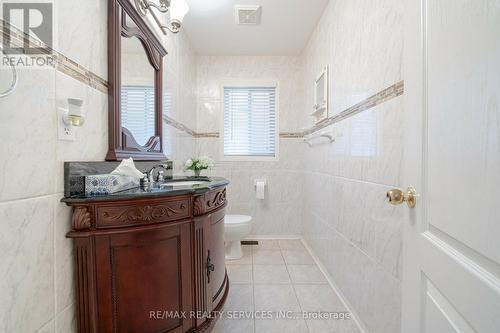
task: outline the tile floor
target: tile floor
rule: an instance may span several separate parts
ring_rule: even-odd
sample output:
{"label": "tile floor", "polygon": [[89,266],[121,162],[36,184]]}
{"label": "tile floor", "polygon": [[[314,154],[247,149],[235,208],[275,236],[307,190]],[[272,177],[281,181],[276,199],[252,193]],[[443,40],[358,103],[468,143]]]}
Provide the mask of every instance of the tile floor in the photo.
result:
{"label": "tile floor", "polygon": [[[244,256],[240,260],[227,261],[227,269],[230,282],[230,291],[224,308],[225,314],[216,324],[213,333],[324,333],[360,333],[353,319],[323,319],[303,318],[302,313],[307,311],[313,315],[319,312],[332,314],[347,312],[340,300],[329,284],[300,240],[259,240],[259,245],[243,245]],[[276,318],[277,311],[283,313],[288,311],[298,318]],[[247,317],[253,313],[260,316],[256,319]],[[262,315],[270,316],[266,319],[262,319]]]}

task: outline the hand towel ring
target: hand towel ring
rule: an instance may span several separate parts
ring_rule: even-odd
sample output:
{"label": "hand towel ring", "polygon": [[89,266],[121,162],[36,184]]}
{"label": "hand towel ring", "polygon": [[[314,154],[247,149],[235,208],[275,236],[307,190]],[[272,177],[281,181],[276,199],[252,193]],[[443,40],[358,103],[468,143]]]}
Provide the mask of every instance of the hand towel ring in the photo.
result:
{"label": "hand towel ring", "polygon": [[[5,97],[12,93],[15,89],[18,81],[17,70],[14,65],[11,64],[10,66],[12,70],[13,80],[11,86],[4,92],[0,92],[0,98]],[[5,55],[5,54],[2,47],[0,45],[0,50],[3,55]]]}

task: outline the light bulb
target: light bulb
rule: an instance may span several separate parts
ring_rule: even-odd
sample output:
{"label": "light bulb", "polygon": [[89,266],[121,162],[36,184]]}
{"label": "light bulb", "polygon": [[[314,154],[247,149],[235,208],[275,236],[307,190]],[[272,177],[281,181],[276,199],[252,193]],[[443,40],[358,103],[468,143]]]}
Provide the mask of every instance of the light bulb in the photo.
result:
{"label": "light bulb", "polygon": [[173,22],[177,22],[180,24],[183,20],[185,16],[188,12],[189,11],[189,7],[185,0],[172,0],[170,6],[170,20]]}

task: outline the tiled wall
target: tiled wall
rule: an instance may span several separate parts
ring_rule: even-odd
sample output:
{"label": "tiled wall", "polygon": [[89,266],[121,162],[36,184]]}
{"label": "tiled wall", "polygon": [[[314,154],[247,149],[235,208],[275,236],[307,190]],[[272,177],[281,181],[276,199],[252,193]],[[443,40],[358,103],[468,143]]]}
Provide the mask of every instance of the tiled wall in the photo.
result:
{"label": "tiled wall", "polygon": [[[164,90],[163,99],[170,99],[170,102],[166,104],[171,106],[164,109],[164,145],[168,157],[174,161],[175,174],[182,173],[184,162],[193,155],[196,147],[196,138],[188,133],[196,128],[197,121],[196,106],[196,54],[184,32],[182,30],[176,35],[168,34],[164,39],[164,44],[168,52],[169,52],[164,61]],[[174,119],[187,127],[188,131],[178,129],[174,126],[168,126],[168,119]]]}
{"label": "tiled wall", "polygon": [[[402,6],[398,0],[340,0],[330,2],[303,55],[298,57],[197,57],[184,33],[163,38],[169,54],[165,60],[165,91],[170,107],[165,113],[165,142],[169,156],[177,162],[177,172],[182,172],[182,164],[189,156],[205,154],[216,158],[217,162],[211,173],[231,179],[229,212],[253,215],[254,221],[253,234],[303,234],[370,332],[398,333],[400,319],[401,211],[386,205],[384,198],[387,189],[402,186],[400,179],[402,124],[402,98],[392,94],[391,99],[333,125],[337,142],[308,147],[297,138],[286,138],[285,133],[301,133],[308,124],[308,115],[312,101],[312,81],[323,66],[329,63],[331,71],[331,104],[334,115],[401,81],[402,27]],[[0,130],[3,140],[0,146],[0,221],[2,228],[0,239],[0,271],[5,278],[0,281],[0,332],[71,332],[74,326],[71,244],[64,236],[69,226],[70,210],[59,202],[63,190],[62,177],[63,160],[103,160],[107,147],[107,94],[67,75],[68,70],[57,70],[20,70],[18,90],[7,98],[0,99]],[[276,162],[220,162],[220,80],[276,80],[280,88],[280,159]],[[56,0],[57,50],[100,78],[107,79],[106,0]],[[76,142],[57,141],[56,110],[69,96],[85,99],[87,121]],[[269,184],[265,201],[256,200],[253,184],[255,178],[266,178]]]}
{"label": "tiled wall", "polygon": [[[331,144],[319,144],[305,150],[304,185],[303,234],[309,244],[318,256],[349,303],[371,333],[396,333],[400,331],[401,257],[401,210],[390,206],[385,201],[385,194],[388,189],[401,186],[402,137],[402,96],[391,94],[391,99],[324,129],[333,130],[337,141]],[[311,102],[313,92],[311,82],[326,64],[330,65],[331,85],[330,90],[331,116],[336,114],[388,87],[401,81],[403,41],[402,32],[402,3],[398,0],[371,1],[367,0],[340,0],[330,2],[304,53],[305,68],[306,100]]]}
{"label": "tiled wall", "polygon": [[[297,138],[280,138],[279,162],[235,162],[221,161],[221,138],[197,138],[197,153],[203,155],[208,155],[216,159],[216,165],[210,173],[228,178],[231,182],[229,186],[229,212],[233,214],[247,214],[253,217],[252,235],[270,235],[299,234],[301,230],[301,192],[296,190],[302,186],[303,154],[304,144]],[[302,57],[250,57],[236,56],[232,57],[200,56],[197,61],[197,118],[197,133],[220,132],[220,126],[222,109],[221,102],[221,86],[224,81],[270,81],[278,83],[279,97],[279,114],[280,132],[297,132],[304,124],[300,120],[303,115],[302,70]],[[255,199],[254,179],[266,178],[268,184],[265,200]]]}
{"label": "tiled wall", "polygon": [[[70,209],[59,202],[63,195],[63,161],[103,161],[107,151],[107,123],[108,107],[107,94],[73,77],[67,76],[65,69],[19,69],[19,82],[15,92],[5,98],[0,98],[0,131],[2,139],[0,146],[0,262],[0,332],[73,332],[75,328],[71,241],[64,237],[70,225]],[[107,77],[107,0],[55,0],[57,38],[55,49],[105,81]],[[165,73],[168,79],[175,116],[194,127],[196,122],[192,88],[195,78],[194,54],[185,36],[181,33],[165,40],[167,50],[175,49],[165,59]],[[57,141],[57,106],[63,106],[68,96],[85,99],[86,123],[79,129],[76,142]],[[169,126],[167,130],[173,159],[183,160],[194,148],[194,138],[186,138]],[[1,82],[2,87],[9,84]]]}

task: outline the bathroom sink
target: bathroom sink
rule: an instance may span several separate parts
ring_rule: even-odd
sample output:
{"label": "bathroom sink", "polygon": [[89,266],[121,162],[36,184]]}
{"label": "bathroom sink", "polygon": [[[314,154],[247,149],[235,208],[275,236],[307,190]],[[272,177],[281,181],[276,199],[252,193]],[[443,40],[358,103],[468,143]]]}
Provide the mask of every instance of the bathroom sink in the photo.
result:
{"label": "bathroom sink", "polygon": [[166,182],[162,184],[160,184],[160,187],[191,187],[201,185],[203,185],[209,182],[210,181],[198,180],[195,180],[191,181],[174,181]]}

